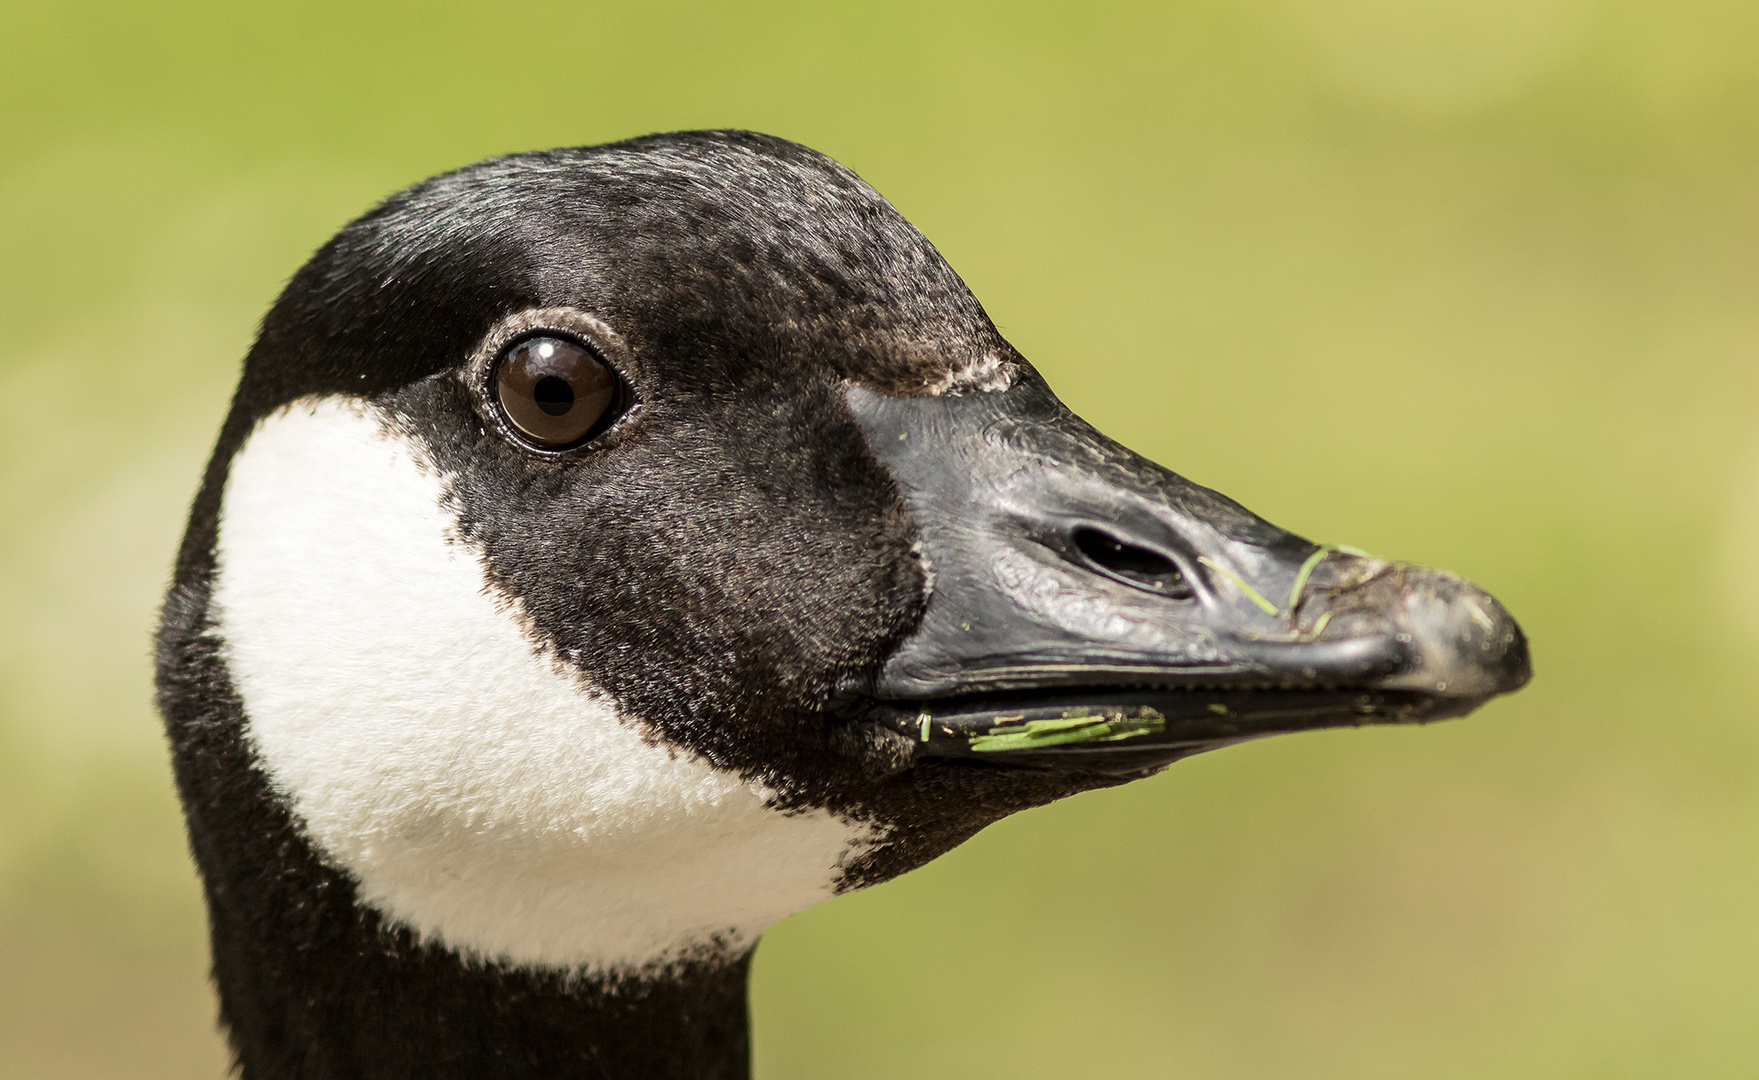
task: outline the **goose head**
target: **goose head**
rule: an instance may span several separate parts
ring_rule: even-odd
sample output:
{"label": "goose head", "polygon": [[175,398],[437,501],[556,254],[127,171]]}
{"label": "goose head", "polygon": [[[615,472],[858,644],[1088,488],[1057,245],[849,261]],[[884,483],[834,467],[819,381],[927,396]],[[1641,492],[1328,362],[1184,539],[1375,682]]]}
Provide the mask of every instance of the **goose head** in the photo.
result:
{"label": "goose head", "polygon": [[765,926],[820,900],[908,872],[1013,811],[1150,775],[1187,754],[1284,731],[1458,717],[1529,678],[1522,632],[1492,596],[1450,574],[1314,544],[1119,446],[1066,410],[925,238],[856,175],[805,147],[747,132],[695,132],[495,159],[415,185],[348,226],[295,275],[264,321],[190,522],[160,640],[161,697],[211,908],[223,1005],[240,1043],[325,1029],[326,1004],[274,1005],[276,982],[326,987],[317,997],[381,993],[414,964],[428,980],[533,980],[557,996],[738,968]]}

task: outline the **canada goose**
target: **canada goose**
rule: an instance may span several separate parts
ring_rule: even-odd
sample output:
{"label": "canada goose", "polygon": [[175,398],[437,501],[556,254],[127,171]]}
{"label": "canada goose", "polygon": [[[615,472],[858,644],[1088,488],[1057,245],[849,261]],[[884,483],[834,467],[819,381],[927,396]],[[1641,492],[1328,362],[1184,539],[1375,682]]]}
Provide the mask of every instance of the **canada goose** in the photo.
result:
{"label": "canada goose", "polygon": [[415,185],[348,225],[296,274],[264,320],[192,512],[158,638],[159,699],[207,897],[220,1006],[244,1077],[739,1077],[749,1072],[745,977],[758,934],[787,913],[919,867],[1010,812],[1147,775],[1200,750],[1283,731],[1459,716],[1529,678],[1525,638],[1494,598],[1452,575],[1314,545],[1109,441],[1065,409],[927,241],[856,175],[805,147],[749,132],[684,132],[490,160]]}

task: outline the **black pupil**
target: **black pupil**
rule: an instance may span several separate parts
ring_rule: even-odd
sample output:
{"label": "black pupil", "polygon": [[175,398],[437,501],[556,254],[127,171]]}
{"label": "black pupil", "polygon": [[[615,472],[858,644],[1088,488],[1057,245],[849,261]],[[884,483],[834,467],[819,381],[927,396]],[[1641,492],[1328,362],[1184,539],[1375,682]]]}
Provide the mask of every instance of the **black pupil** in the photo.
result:
{"label": "black pupil", "polygon": [[572,409],[575,399],[574,391],[564,379],[556,376],[546,376],[537,381],[533,389],[533,395],[535,402],[544,413],[551,416],[563,416]]}

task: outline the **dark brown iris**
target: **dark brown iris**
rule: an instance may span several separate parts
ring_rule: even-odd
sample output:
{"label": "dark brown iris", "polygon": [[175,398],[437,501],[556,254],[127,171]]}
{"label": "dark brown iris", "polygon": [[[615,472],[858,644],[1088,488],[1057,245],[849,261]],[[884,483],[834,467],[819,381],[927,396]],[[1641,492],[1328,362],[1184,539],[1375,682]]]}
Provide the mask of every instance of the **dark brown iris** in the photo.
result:
{"label": "dark brown iris", "polygon": [[496,368],[495,389],[497,400],[508,420],[532,442],[547,449],[560,449],[586,440],[614,422],[622,387],[617,375],[588,348],[560,337],[540,336],[520,340],[503,355]]}

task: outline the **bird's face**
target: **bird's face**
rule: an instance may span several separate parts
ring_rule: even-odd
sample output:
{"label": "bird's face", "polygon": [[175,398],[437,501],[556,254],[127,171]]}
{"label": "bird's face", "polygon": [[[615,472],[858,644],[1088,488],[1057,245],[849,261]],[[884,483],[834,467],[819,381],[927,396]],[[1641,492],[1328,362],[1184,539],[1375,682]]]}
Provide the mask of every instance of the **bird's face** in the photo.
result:
{"label": "bird's face", "polygon": [[513,962],[627,968],[746,945],[768,922],[836,891],[886,879],[929,860],[1008,812],[1147,774],[1188,753],[1283,730],[1458,715],[1527,679],[1526,643],[1494,599],[1452,576],[1316,546],[1119,447],[1065,410],[922,237],[854,176],[808,150],[753,135],[699,134],[492,162],[416,187],[343,231],[294,280],[263,326],[217,458],[225,493],[191,537],[213,553],[214,618],[260,766],[320,854],[355,878],[364,902],[455,948]]}

